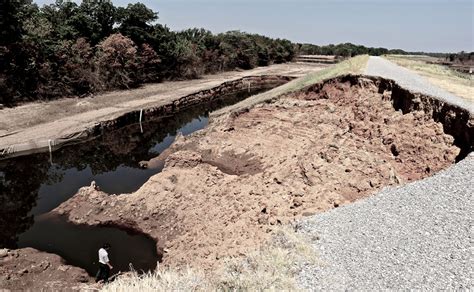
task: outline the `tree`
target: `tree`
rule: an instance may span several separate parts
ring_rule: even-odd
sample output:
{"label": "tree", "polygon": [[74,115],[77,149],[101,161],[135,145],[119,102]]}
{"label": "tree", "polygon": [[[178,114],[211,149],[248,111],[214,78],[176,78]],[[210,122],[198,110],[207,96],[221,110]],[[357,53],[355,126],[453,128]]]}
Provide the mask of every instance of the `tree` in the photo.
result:
{"label": "tree", "polygon": [[60,71],[59,75],[64,76],[63,81],[69,90],[69,95],[74,96],[80,96],[89,93],[101,90],[104,86],[100,81],[99,77],[95,71],[95,67],[93,58],[94,54],[93,49],[87,39],[83,38],[80,38],[76,40],[78,41],[65,43],[63,50],[63,66],[58,70]]}
{"label": "tree", "polygon": [[113,34],[107,38],[98,45],[98,49],[95,60],[96,60],[98,73],[101,77],[106,88],[128,88],[137,85],[138,82],[137,77],[138,60],[137,49],[134,42],[121,34]]}
{"label": "tree", "polygon": [[178,35],[177,36],[174,43],[174,49],[172,53],[172,57],[175,61],[174,67],[176,71],[175,76],[180,79],[185,79],[196,78],[203,73],[202,66],[200,63],[200,59],[196,52],[196,46],[188,39],[184,36]]}
{"label": "tree", "polygon": [[149,44],[143,44],[139,51],[139,78],[141,82],[150,82],[159,80],[160,76],[160,67],[161,61],[158,55]]}
{"label": "tree", "polygon": [[7,45],[21,40],[22,36],[24,32],[21,16],[22,12],[24,12],[28,5],[31,5],[32,0],[2,0],[0,3],[0,46]]}
{"label": "tree", "polygon": [[78,12],[73,19],[73,23],[80,36],[89,39],[92,44],[95,45],[113,32],[114,26],[117,20],[117,9],[110,0],[83,0],[78,9]]}
{"label": "tree", "polygon": [[78,6],[75,2],[62,0],[56,0],[55,4],[45,5],[41,10],[42,16],[46,18],[51,24],[53,28],[53,37],[57,42],[61,40],[74,40],[81,36],[75,24],[78,12],[79,14]]}
{"label": "tree", "polygon": [[157,13],[147,7],[141,3],[137,3],[133,4],[129,4],[126,8],[119,7],[117,11],[117,15],[119,26],[119,31],[124,35],[132,39],[136,44],[140,45],[144,43],[153,43],[153,28],[152,23],[158,19]]}
{"label": "tree", "polygon": [[[171,31],[167,26],[156,23],[158,14],[141,3],[130,4],[124,8],[114,6],[112,0],[57,0],[52,4],[40,8],[30,0],[0,0],[0,103],[13,104],[20,101],[75,96],[82,96],[89,93],[118,88],[128,88],[142,83],[168,79],[196,78],[203,74],[238,68],[247,69],[277,63],[290,61],[295,55],[295,46],[289,40],[273,39],[264,36],[236,31],[215,35],[209,31],[201,28],[193,28],[178,32]],[[309,46],[313,51],[321,48]]]}

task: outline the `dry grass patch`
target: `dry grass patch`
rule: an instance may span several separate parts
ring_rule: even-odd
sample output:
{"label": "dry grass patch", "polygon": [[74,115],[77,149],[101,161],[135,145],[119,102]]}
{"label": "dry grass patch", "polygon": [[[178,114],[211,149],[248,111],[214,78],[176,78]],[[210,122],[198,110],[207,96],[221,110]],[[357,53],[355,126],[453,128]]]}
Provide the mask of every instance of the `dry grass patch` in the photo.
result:
{"label": "dry grass patch", "polygon": [[206,273],[204,271],[188,267],[176,269],[159,266],[154,272],[142,275],[132,272],[120,277],[113,282],[103,287],[102,291],[112,292],[139,291],[267,291],[297,290],[296,276],[303,264],[309,263],[313,264],[318,263],[318,257],[308,241],[289,227],[282,227],[275,231],[270,242],[242,258],[231,258],[225,259],[222,269]]}
{"label": "dry grass patch", "polygon": [[432,83],[460,97],[471,100],[474,100],[473,90],[474,92],[474,82],[472,76],[450,69],[449,67],[435,64],[430,64],[425,61],[424,58],[414,58],[409,56],[395,55],[386,55],[385,58],[401,66],[416,72],[426,78]]}
{"label": "dry grass patch", "polygon": [[322,81],[328,79],[347,74],[362,74],[368,61],[369,55],[361,55],[346,60],[337,64],[316,72],[310,73],[305,76],[298,78],[283,85],[266,92],[253,96],[234,105],[219,110],[212,113],[213,116],[217,116],[231,112],[250,108],[257,104],[276,98],[284,94],[300,90],[308,86]]}

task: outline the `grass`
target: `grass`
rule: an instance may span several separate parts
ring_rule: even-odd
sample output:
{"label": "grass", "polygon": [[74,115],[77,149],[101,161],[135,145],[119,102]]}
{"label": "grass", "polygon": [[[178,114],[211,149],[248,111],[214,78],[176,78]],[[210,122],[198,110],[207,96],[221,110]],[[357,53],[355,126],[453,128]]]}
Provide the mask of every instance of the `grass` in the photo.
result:
{"label": "grass", "polygon": [[224,260],[223,267],[215,271],[206,273],[202,271],[188,267],[177,269],[159,267],[152,273],[142,275],[132,272],[117,279],[113,282],[103,287],[102,291],[110,292],[141,291],[282,291],[297,290],[295,275],[303,264],[318,264],[318,258],[310,244],[301,236],[288,227],[281,227],[274,234],[271,240],[260,249],[252,252],[243,258],[229,258]]}
{"label": "grass", "polygon": [[446,66],[435,64],[429,64],[422,58],[416,58],[408,56],[396,55],[386,55],[385,58],[401,66],[411,70],[425,77],[432,83],[456,95],[467,99],[474,100],[474,83],[471,75],[458,72]]}
{"label": "grass", "polygon": [[317,83],[324,80],[347,74],[362,74],[366,66],[369,56],[367,55],[361,55],[346,60],[334,65],[291,81],[284,85],[254,96],[234,105],[219,110],[212,113],[213,116],[218,116],[227,113],[249,108],[255,105],[272,99],[282,95],[288,93],[300,90],[307,86]]}

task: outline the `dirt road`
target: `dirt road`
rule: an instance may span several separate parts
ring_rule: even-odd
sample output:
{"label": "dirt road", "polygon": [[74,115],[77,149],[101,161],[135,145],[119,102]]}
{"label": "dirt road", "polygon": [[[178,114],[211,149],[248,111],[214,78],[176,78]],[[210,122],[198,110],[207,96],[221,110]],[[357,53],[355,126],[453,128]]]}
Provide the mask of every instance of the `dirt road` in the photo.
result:
{"label": "dirt road", "polygon": [[179,98],[196,92],[212,88],[228,81],[235,80],[248,76],[277,75],[300,77],[312,72],[321,70],[325,65],[318,65],[289,63],[258,68],[246,71],[234,71],[213,75],[208,75],[196,80],[166,82],[146,85],[137,89],[111,92],[104,94],[81,99],[64,99],[47,102],[36,102],[17,107],[0,110],[0,150],[15,145],[29,143],[33,147],[41,141],[63,137],[82,131],[101,121],[111,120],[127,112],[170,103]]}
{"label": "dirt road", "polygon": [[416,72],[414,72],[406,68],[399,66],[392,62],[384,58],[380,57],[371,56],[368,61],[366,69],[364,73],[368,75],[378,76],[395,80],[399,84],[403,87],[413,91],[437,97],[439,99],[468,110],[474,114],[474,103],[472,99],[464,98],[455,95],[441,88]]}

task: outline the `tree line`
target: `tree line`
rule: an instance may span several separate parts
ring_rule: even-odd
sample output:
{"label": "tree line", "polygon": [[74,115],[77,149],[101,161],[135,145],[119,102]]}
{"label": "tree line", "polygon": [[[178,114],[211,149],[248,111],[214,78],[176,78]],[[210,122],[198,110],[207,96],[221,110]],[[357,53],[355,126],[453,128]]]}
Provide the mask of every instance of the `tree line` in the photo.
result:
{"label": "tree line", "polygon": [[0,6],[0,104],[10,104],[25,100],[50,99],[67,96],[80,96],[101,91],[119,88],[130,88],[146,82],[155,82],[167,79],[183,79],[196,78],[204,74],[240,68],[245,69],[291,61],[295,55],[294,45],[289,40],[273,39],[260,35],[234,31],[214,35],[210,31],[195,28],[173,33],[168,27],[157,23],[158,14],[141,3],[131,4],[125,7],[117,7],[109,0],[83,0],[80,5],[70,1],[57,0],[54,4],[39,7],[30,0],[2,0]]}
{"label": "tree line", "polygon": [[265,36],[237,31],[216,34],[204,29],[194,28],[176,32],[157,22],[159,14],[141,3],[129,4],[125,7],[117,7],[109,0],[83,0],[80,4],[67,0],[58,0],[53,4],[40,7],[29,0],[0,0],[0,104],[12,105],[24,101],[53,99],[61,97],[76,97],[106,90],[135,87],[143,83],[169,80],[197,78],[202,75],[240,68],[246,69],[291,61],[297,54],[317,54],[347,57],[362,54],[378,55],[389,53],[406,53],[401,50],[390,50],[383,48],[369,48],[348,43],[339,45],[319,46],[307,44],[296,44],[284,39],[273,39]]}
{"label": "tree line", "polygon": [[306,55],[334,55],[337,57],[352,57],[358,55],[367,54],[377,56],[386,54],[390,53],[397,54],[405,54],[406,52],[402,50],[391,50],[384,48],[380,48],[366,47],[362,45],[357,45],[350,43],[346,43],[334,45],[332,44],[324,46],[320,46],[312,44],[301,44],[297,47],[300,53]]}
{"label": "tree line", "polygon": [[445,60],[453,63],[460,64],[470,64],[474,63],[474,52],[468,52],[462,51],[456,54],[450,54],[446,55]]}

